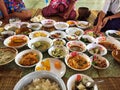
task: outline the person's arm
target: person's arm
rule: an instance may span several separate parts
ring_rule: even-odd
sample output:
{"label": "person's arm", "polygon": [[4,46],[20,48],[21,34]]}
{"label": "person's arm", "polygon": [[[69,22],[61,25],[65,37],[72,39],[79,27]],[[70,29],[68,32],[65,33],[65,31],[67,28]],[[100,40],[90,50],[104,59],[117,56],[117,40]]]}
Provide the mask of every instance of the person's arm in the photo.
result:
{"label": "person's arm", "polygon": [[69,6],[68,9],[64,15],[64,19],[67,19],[70,13],[73,9],[74,5],[76,1],[77,0],[70,0]]}

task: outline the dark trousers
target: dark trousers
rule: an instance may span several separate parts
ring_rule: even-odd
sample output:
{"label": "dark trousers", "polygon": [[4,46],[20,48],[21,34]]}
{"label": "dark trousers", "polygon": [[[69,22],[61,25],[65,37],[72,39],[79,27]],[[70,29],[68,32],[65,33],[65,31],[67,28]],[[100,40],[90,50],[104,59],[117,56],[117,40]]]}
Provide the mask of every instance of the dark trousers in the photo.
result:
{"label": "dark trousers", "polygon": [[[103,32],[105,32],[107,30],[120,30],[120,18],[114,18],[116,19],[109,20],[106,24],[101,30]],[[109,16],[114,15],[113,13],[109,12],[108,11],[105,17]],[[98,20],[99,13],[96,19],[95,18],[94,26],[97,24]]]}

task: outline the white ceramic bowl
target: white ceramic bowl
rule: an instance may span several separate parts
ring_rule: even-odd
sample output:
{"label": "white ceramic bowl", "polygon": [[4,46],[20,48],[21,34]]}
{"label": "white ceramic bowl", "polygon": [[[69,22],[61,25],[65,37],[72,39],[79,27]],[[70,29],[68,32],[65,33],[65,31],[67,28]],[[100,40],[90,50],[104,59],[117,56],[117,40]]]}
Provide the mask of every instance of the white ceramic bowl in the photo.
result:
{"label": "white ceramic bowl", "polygon": [[50,37],[53,38],[66,38],[66,33],[63,31],[53,31],[51,32],[50,33]]}
{"label": "white ceramic bowl", "polygon": [[[5,30],[15,31],[16,29],[20,28],[20,25],[16,24],[6,24],[4,27]],[[12,28],[13,28],[13,29],[12,30]]]}
{"label": "white ceramic bowl", "polygon": [[67,43],[66,42],[64,39],[60,38],[55,38],[57,39],[53,39],[53,45],[55,46],[59,45],[57,46],[63,46]]}
{"label": "white ceramic bowl", "polygon": [[[44,52],[53,45],[53,42],[52,39],[46,37],[38,37],[38,38],[34,38],[30,40],[28,43],[28,47],[32,49],[35,49],[35,47],[33,45],[35,42],[38,42],[38,41],[44,41],[49,43],[49,47],[44,50],[44,51],[41,51],[41,52]],[[36,49],[37,49],[37,48]]]}
{"label": "white ceramic bowl", "polygon": [[[70,53],[71,53],[66,55],[66,57],[65,57],[65,62],[68,67],[74,70],[76,70],[76,71],[84,71],[88,69],[91,67],[91,60],[90,60],[90,57],[83,53],[80,53],[80,52],[75,52],[75,51]],[[77,62],[80,62],[80,61],[78,61],[78,58],[75,58],[75,56],[79,55],[80,56],[85,59],[85,61],[87,61],[87,67],[84,68],[75,68],[76,65],[75,65],[75,61],[76,61],[76,64],[77,64]],[[72,57],[76,59],[73,61],[73,58],[71,62],[72,65],[73,65],[72,63],[74,63],[75,66],[72,66],[68,63],[69,58],[72,58]],[[82,67],[81,65],[80,67]],[[72,61],[73,61],[73,62]],[[83,62],[83,61],[82,62]]]}
{"label": "white ceramic bowl", "polygon": [[66,32],[68,35],[72,35],[81,36],[85,33],[84,32],[82,29],[75,27],[71,27],[67,29],[66,28]]}
{"label": "white ceramic bowl", "polygon": [[27,26],[25,27],[29,26],[29,23],[28,22],[22,22],[21,21],[20,26],[25,25]]}
{"label": "white ceramic bowl", "polygon": [[59,85],[61,89],[62,90],[66,90],[66,87],[62,79],[53,73],[45,71],[40,71],[38,72],[32,72],[28,74],[18,81],[13,90],[20,90],[27,85],[32,82],[33,79],[40,78],[46,78],[51,79],[59,84]]}
{"label": "white ceramic bowl", "polygon": [[28,26],[28,28],[30,28],[34,30],[40,30],[42,28],[42,24],[38,23],[30,23]]}
{"label": "white ceramic bowl", "polygon": [[[90,57],[92,61],[92,66],[97,69],[107,69],[109,66],[109,62],[106,58],[101,56],[102,55],[94,55]],[[97,63],[98,62],[97,64],[101,64],[103,67],[100,67],[96,65],[95,61],[93,61],[93,58],[97,59]],[[103,64],[103,59],[105,62]],[[104,66],[102,65],[106,64],[106,66]]]}
{"label": "white ceramic bowl", "polygon": [[[87,78],[89,81],[94,82],[94,80],[90,77],[84,74],[75,74],[73,75],[68,79],[67,84],[67,88],[68,90],[72,90],[72,88],[75,84],[76,79],[78,75],[82,76],[82,78]],[[93,88],[95,88],[92,90],[98,90],[98,88],[96,84],[95,84]]]}
{"label": "white ceramic bowl", "polygon": [[[106,55],[107,53],[107,49],[103,46],[99,44],[91,43],[92,44],[88,44],[87,47],[88,52],[93,55],[96,54],[102,55]],[[90,50],[94,51],[98,51],[96,52],[95,53],[90,51]],[[92,50],[96,48],[97,48],[97,50]]]}
{"label": "white ceramic bowl", "polygon": [[70,25],[64,22],[56,22],[54,25],[55,28],[59,30],[64,30],[68,28],[69,26]]}
{"label": "white ceramic bowl", "polygon": [[[41,52],[37,50],[29,49],[22,51],[20,53],[19,52],[15,58],[15,62],[18,66],[27,68],[35,66],[38,62],[42,60],[43,56]],[[38,55],[39,59],[40,60],[36,63],[32,65],[29,66],[25,65],[27,66],[23,65],[22,64],[21,66],[20,61],[25,54],[29,53],[32,52]]]}
{"label": "white ceramic bowl", "polygon": [[39,31],[34,31],[29,34],[29,36],[31,39],[39,37],[49,37],[49,32],[41,30]]}
{"label": "white ceramic bowl", "polygon": [[[8,47],[19,48],[23,47],[24,46],[28,43],[29,39],[28,36],[24,35],[14,35],[12,36],[11,36],[5,39],[4,41],[4,45]],[[17,41],[16,44],[12,46],[8,44],[11,42],[15,42],[11,39],[16,38],[17,38],[16,40],[18,41],[18,37],[19,39],[20,37],[20,43],[23,39],[24,40],[26,41],[21,44],[19,46]]]}
{"label": "white ceramic bowl", "polygon": [[[41,64],[44,62],[46,62],[46,60],[49,60],[50,68],[50,70],[45,70],[51,72],[52,72],[59,76],[59,77],[63,77],[66,71],[66,66],[62,60],[54,58],[46,58],[44,59],[37,64],[35,68],[35,71],[43,71],[38,68],[42,68],[43,66],[43,68],[46,67]],[[59,67],[61,68],[56,68],[55,63],[57,62],[58,63],[59,62],[61,66]],[[47,68],[45,68],[45,69],[46,69]]]}
{"label": "white ceramic bowl", "polygon": [[50,56],[57,58],[64,58],[69,52],[69,50],[64,46],[51,46],[53,47],[49,48],[48,52]]}
{"label": "white ceramic bowl", "polygon": [[45,19],[41,21],[42,25],[45,27],[53,27],[56,21],[51,19]]}
{"label": "white ceramic bowl", "polygon": [[1,33],[1,34],[4,39],[9,37],[10,36],[17,34],[13,31],[4,31],[2,32]]}
{"label": "white ceramic bowl", "polygon": [[89,22],[85,21],[78,21],[76,25],[78,25],[76,26],[82,29],[86,29],[90,27],[91,25]]}
{"label": "white ceramic bowl", "polygon": [[[70,51],[85,52],[86,51],[86,46],[85,43],[82,42],[82,41],[69,41],[69,42],[68,41],[66,45],[68,49],[69,49]],[[73,47],[73,49],[70,48]],[[74,49],[74,50],[73,50]]]}

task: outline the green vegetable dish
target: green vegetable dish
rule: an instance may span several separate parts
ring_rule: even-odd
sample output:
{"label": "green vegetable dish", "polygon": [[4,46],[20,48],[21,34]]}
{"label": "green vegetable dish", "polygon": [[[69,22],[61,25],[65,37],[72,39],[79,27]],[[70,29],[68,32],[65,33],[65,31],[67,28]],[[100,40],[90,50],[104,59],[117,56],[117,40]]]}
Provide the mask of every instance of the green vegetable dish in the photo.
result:
{"label": "green vegetable dish", "polygon": [[80,40],[86,43],[92,43],[86,38],[81,37],[81,39]]}
{"label": "green vegetable dish", "polygon": [[44,41],[38,41],[32,44],[34,48],[42,52],[46,51],[50,46],[50,44],[48,42]]}

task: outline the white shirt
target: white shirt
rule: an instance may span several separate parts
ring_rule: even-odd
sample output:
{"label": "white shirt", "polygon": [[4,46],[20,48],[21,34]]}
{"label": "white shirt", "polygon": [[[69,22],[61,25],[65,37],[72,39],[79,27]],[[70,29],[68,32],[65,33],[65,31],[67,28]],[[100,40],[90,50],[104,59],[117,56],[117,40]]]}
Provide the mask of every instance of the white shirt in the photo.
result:
{"label": "white shirt", "polygon": [[120,0],[105,0],[105,3],[103,8],[103,12],[106,13],[108,12],[106,11],[110,11],[114,14],[118,13],[119,11],[120,13]]}

